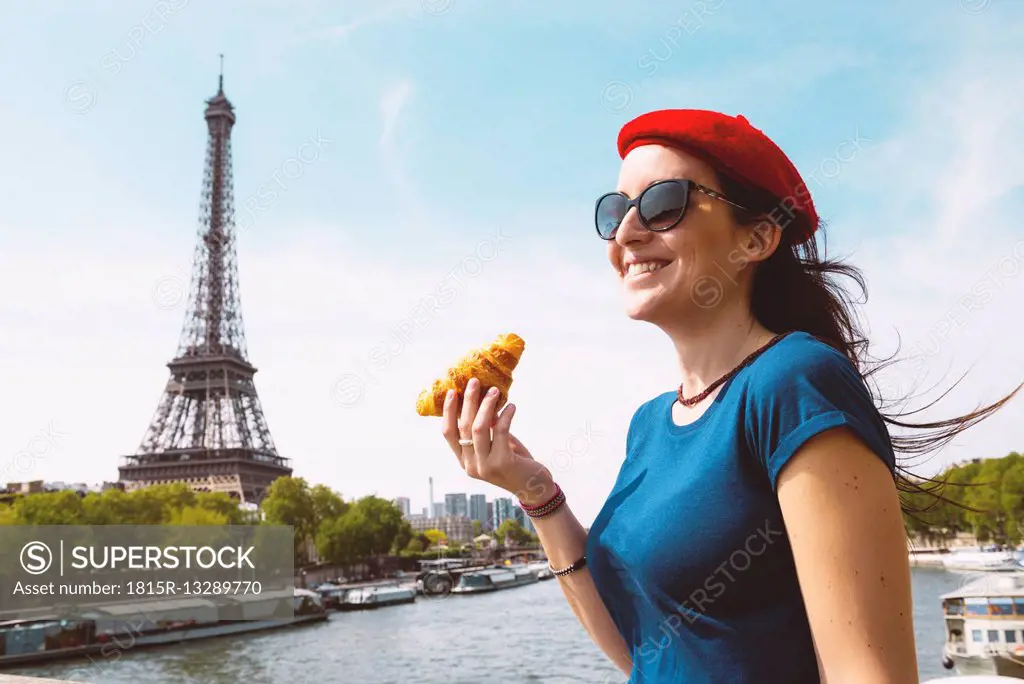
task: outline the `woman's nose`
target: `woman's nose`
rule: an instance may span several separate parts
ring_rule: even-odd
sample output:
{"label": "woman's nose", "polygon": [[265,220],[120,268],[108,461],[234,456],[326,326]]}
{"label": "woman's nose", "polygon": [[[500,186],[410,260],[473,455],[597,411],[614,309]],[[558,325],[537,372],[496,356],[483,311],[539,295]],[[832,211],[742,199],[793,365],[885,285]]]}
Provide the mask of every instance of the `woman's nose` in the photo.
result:
{"label": "woman's nose", "polygon": [[632,243],[645,240],[650,238],[650,233],[642,224],[639,219],[639,214],[636,207],[631,207],[616,230],[615,239],[619,244],[625,246]]}

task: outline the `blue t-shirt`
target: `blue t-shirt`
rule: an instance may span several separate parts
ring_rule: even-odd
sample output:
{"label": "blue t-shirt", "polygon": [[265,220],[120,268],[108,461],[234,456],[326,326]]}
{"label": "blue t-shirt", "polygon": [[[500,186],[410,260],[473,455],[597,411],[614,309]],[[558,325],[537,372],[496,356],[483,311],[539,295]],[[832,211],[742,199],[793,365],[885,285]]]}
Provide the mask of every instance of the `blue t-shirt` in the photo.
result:
{"label": "blue t-shirt", "polygon": [[676,392],[668,392],[643,404],[633,416],[627,438],[627,453],[612,491],[591,527],[587,542],[588,568],[610,614],[633,654],[632,682],[638,684],[710,684],[759,682],[818,683],[819,677],[811,633],[776,492],[777,478],[783,466],[806,441],[825,430],[846,425],[894,471],[894,458],[889,435],[860,376],[846,357],[808,334],[797,332],[787,335],[726,383],[702,416],[688,426],[675,426],[671,417]]}

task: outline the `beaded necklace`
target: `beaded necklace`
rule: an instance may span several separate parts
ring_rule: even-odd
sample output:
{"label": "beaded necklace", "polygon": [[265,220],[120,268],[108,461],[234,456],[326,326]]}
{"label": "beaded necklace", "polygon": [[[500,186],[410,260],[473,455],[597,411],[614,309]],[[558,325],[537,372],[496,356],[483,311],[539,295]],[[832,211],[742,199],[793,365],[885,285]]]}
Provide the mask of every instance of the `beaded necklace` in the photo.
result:
{"label": "beaded necklace", "polygon": [[683,384],[681,383],[677,391],[677,400],[684,406],[689,408],[694,406],[702,401],[712,392],[749,364],[762,353],[768,349],[784,337],[786,334],[779,334],[774,337],[764,345],[747,356],[742,362],[729,372],[712,383],[700,393],[688,399],[684,397],[683,390]]}

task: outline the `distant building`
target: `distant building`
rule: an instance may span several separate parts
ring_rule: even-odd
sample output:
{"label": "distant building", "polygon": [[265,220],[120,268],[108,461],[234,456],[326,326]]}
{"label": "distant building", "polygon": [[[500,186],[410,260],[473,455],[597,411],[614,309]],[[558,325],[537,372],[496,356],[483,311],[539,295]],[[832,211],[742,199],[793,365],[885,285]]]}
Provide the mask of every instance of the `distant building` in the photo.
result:
{"label": "distant building", "polygon": [[408,518],[410,517],[411,509],[411,500],[407,497],[399,497],[394,500],[396,505],[402,513],[403,517]]}
{"label": "distant building", "polygon": [[445,494],[445,514],[448,516],[463,517],[470,517],[468,507],[467,495],[464,493],[458,493],[454,494]]}
{"label": "distant building", "polygon": [[497,530],[505,520],[513,517],[513,512],[514,506],[511,498],[496,498],[494,501],[494,529]]}
{"label": "distant building", "polygon": [[421,516],[425,518],[430,517],[430,511],[428,507],[424,507],[422,508],[422,512]]}
{"label": "distant building", "polygon": [[433,503],[433,509],[429,517],[437,518],[441,518],[446,516],[445,503]]}
{"label": "distant building", "polygon": [[450,544],[464,544],[469,542],[473,539],[472,521],[467,517],[450,517],[414,518],[410,520],[410,525],[415,535],[431,529],[441,530],[447,537]]}
{"label": "distant building", "polygon": [[475,494],[470,496],[469,505],[469,516],[471,520],[479,521],[483,530],[488,529],[488,520],[486,496],[481,494]]}
{"label": "distant building", "polygon": [[486,507],[486,521],[484,527],[485,530],[493,530],[497,528],[494,522],[494,502],[487,502]]}
{"label": "distant building", "polygon": [[8,503],[14,501],[18,496],[51,492],[72,491],[82,498],[91,493],[102,493],[112,489],[124,491],[124,484],[120,482],[104,482],[98,485],[89,485],[85,483],[45,482],[41,480],[24,482],[10,482],[0,487],[0,502]]}
{"label": "distant building", "polygon": [[50,492],[73,491],[84,497],[87,493],[101,493],[113,489],[124,491],[124,484],[120,482],[106,482],[91,485],[82,482],[74,483],[68,483],[61,481],[44,482],[40,480],[25,482],[15,482],[7,483],[5,488],[0,489],[0,492],[12,494],[28,494]]}

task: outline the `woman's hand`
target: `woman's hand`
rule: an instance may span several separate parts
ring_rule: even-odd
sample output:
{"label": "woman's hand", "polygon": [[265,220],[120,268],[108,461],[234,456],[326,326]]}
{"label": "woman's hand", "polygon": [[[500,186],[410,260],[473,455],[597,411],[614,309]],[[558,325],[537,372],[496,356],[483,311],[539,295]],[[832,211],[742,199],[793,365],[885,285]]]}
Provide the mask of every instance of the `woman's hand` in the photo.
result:
{"label": "woman's hand", "polygon": [[[550,471],[535,460],[522,443],[510,433],[511,422],[515,412],[515,405],[509,404],[496,416],[498,389],[491,389],[481,400],[479,380],[473,378],[468,382],[460,412],[455,392],[450,391],[445,399],[442,420],[444,437],[469,476],[497,486],[513,494],[525,505],[534,505],[545,502],[555,494],[555,488]],[[459,440],[473,440],[471,445],[460,445]]]}

